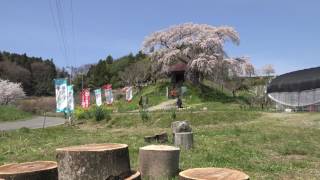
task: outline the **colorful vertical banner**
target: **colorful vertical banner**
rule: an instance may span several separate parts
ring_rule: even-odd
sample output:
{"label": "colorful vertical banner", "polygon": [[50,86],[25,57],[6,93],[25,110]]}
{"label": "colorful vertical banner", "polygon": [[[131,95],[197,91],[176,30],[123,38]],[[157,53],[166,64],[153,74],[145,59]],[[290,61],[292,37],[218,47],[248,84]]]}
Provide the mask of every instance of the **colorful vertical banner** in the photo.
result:
{"label": "colorful vertical banner", "polygon": [[101,106],[102,104],[101,89],[98,89],[94,90],[95,95],[96,103],[97,106]]}
{"label": "colorful vertical banner", "polygon": [[66,109],[68,105],[67,82],[67,80],[65,79],[55,79],[55,85],[56,103],[56,112],[64,112]]}
{"label": "colorful vertical banner", "polygon": [[108,84],[103,87],[105,92],[106,102],[109,106],[110,105],[113,103],[113,99],[112,86],[111,84]]}
{"label": "colorful vertical banner", "polygon": [[67,109],[69,112],[73,112],[74,110],[74,96],[73,85],[68,85],[67,87],[68,97],[67,95],[68,102]]}
{"label": "colorful vertical banner", "polygon": [[90,90],[88,89],[83,89],[81,93],[81,106],[84,108],[88,108],[90,104]]}
{"label": "colorful vertical banner", "polygon": [[126,99],[129,103],[132,99],[133,97],[132,87],[127,87],[126,90]]}

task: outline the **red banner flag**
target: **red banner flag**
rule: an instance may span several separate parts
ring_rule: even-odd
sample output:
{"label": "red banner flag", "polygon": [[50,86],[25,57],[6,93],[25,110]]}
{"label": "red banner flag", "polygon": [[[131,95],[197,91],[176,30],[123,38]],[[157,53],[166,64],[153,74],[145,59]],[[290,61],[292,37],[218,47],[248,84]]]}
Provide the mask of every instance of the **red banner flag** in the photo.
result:
{"label": "red banner flag", "polygon": [[81,93],[81,106],[84,108],[88,108],[90,104],[90,90],[88,89],[83,89]]}

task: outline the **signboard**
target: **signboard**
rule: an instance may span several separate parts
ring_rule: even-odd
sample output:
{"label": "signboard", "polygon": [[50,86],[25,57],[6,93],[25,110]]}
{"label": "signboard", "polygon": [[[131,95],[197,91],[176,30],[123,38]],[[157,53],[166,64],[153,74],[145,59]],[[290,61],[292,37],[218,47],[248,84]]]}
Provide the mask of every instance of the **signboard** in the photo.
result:
{"label": "signboard", "polygon": [[111,84],[108,84],[103,87],[105,92],[106,102],[109,106],[110,105],[113,103],[113,99],[112,86]]}
{"label": "signboard", "polygon": [[90,104],[90,93],[89,89],[83,89],[81,93],[81,106],[84,108],[88,108]]}
{"label": "signboard", "polygon": [[56,112],[64,112],[66,109],[68,105],[67,82],[67,80],[65,79],[55,79],[55,85],[56,103]]}
{"label": "signboard", "polygon": [[101,90],[102,89],[97,89],[95,90],[94,91],[95,95],[96,103],[97,106],[101,106],[102,105]]}

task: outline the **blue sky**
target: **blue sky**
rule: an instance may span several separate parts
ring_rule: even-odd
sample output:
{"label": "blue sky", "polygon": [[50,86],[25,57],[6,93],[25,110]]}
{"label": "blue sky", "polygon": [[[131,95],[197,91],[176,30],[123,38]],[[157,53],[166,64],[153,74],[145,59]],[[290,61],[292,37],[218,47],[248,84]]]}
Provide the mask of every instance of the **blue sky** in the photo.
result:
{"label": "blue sky", "polygon": [[[52,58],[59,67],[70,65],[77,66],[88,63],[94,63],[110,54],[115,57],[123,56],[131,52],[136,53],[140,48],[144,37],[153,32],[173,25],[187,22],[204,23],[217,26],[222,25],[233,26],[240,34],[241,42],[239,46],[227,44],[226,49],[230,56],[238,56],[245,55],[251,57],[253,64],[258,68],[266,64],[273,64],[278,74],[300,69],[319,66],[320,40],[320,0],[314,0],[198,0],[103,0],[72,0],[73,14],[70,10],[71,0],[0,0],[0,50],[21,53],[26,53],[31,56],[36,56],[46,58]],[[62,41],[57,32],[60,32],[57,20],[56,1],[60,1],[62,8],[60,13],[63,23],[68,59],[64,54]]]}

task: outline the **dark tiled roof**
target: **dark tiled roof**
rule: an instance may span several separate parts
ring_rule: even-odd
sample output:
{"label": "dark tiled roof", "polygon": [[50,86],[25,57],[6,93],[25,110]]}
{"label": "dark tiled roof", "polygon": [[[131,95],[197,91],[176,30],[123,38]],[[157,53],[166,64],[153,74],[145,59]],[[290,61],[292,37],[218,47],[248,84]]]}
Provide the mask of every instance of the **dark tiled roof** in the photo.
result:
{"label": "dark tiled roof", "polygon": [[174,72],[185,71],[187,66],[187,65],[183,63],[180,63],[172,65],[169,69],[170,72]]}

